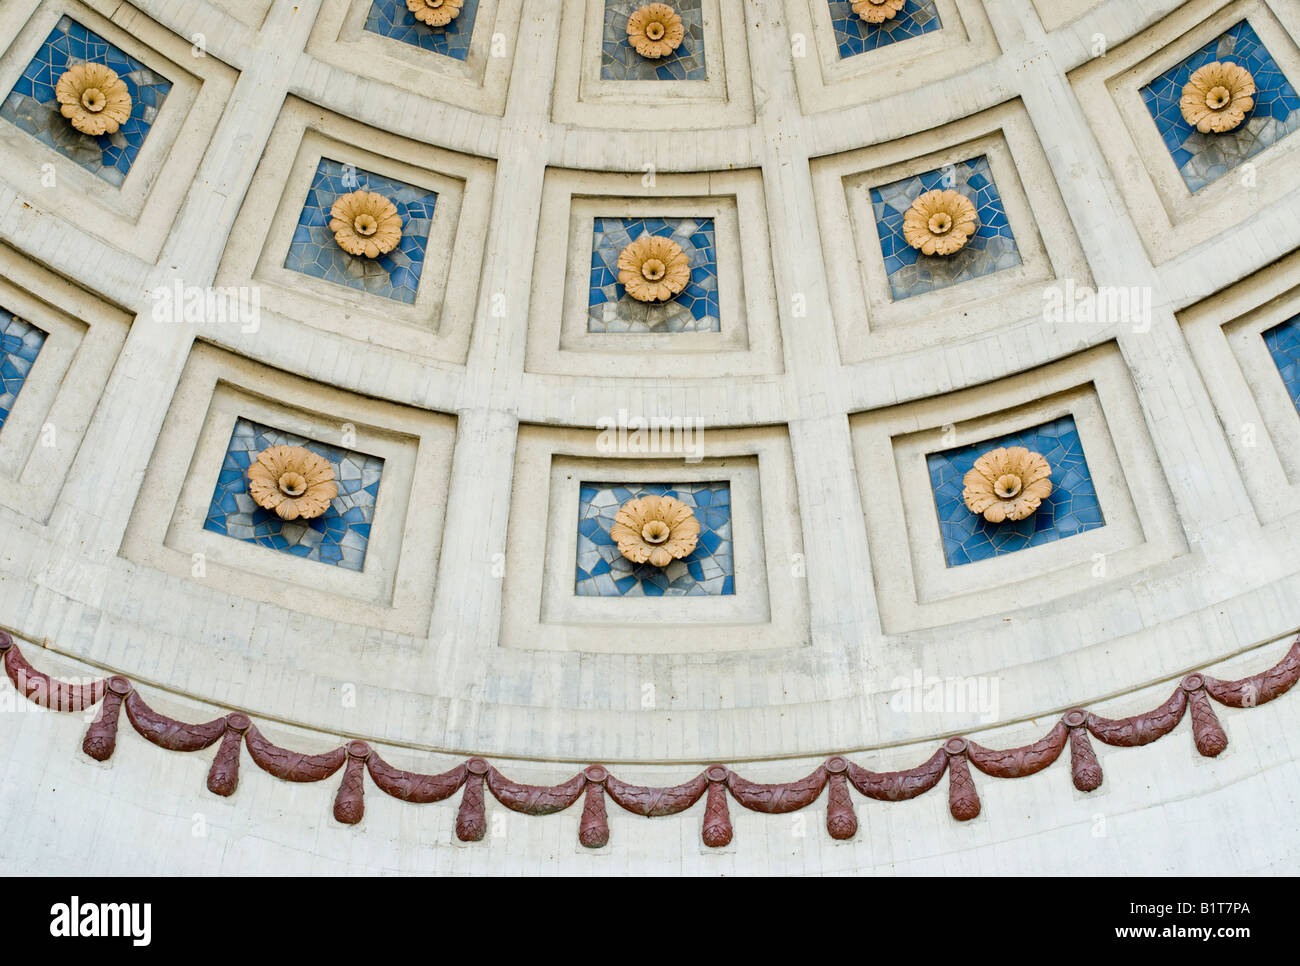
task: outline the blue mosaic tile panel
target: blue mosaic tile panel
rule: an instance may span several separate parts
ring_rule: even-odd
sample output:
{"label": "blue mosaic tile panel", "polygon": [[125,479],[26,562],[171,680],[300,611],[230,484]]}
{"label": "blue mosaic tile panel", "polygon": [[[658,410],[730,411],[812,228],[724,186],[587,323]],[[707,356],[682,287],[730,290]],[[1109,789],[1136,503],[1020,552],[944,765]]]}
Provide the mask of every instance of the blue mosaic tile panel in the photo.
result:
{"label": "blue mosaic tile panel", "polygon": [[[638,218],[596,217],[594,225],[589,298],[588,331],[604,333],[720,332],[714,219],[710,218]],[[672,238],[688,257],[692,277],[681,293],[667,303],[645,303],[632,298],[618,281],[618,257],[624,247],[645,233]]]}
{"label": "blue mosaic tile panel", "polygon": [[685,33],[681,44],[669,55],[654,60],[638,54],[628,39],[626,28],[630,15],[649,0],[606,0],[602,37],[601,76],[602,80],[707,80],[705,56],[702,5],[701,0],[672,0],[671,5],[682,19]]}
{"label": "blue mosaic tile panel", "polygon": [[829,0],[832,26],[840,58],[843,59],[877,49],[940,29],[941,24],[935,0],[909,0],[898,14],[880,24],[867,23],[853,11],[851,0]]}
{"label": "blue mosaic tile panel", "polygon": [[[1,106],[0,116],[111,184],[121,187],[170,91],[172,83],[66,15],[60,19]],[[87,62],[106,64],[125,81],[132,100],[131,117],[113,134],[93,136],[78,132],[62,114],[54,91],[58,80],[68,67]]]}
{"label": "blue mosaic tile panel", "polygon": [[[1246,20],[1242,21],[1143,87],[1140,93],[1189,190],[1195,193],[1300,127],[1300,97]],[[1179,105],[1183,88],[1196,69],[1218,60],[1241,64],[1251,72],[1256,84],[1255,106],[1238,129],[1222,133],[1202,133],[1184,120]]]}
{"label": "blue mosaic tile panel", "polygon": [[[330,159],[321,159],[296,228],[285,263],[286,268],[311,276],[407,304],[414,303],[426,255],[427,243],[437,196],[435,192],[361,170]],[[374,259],[349,254],[339,247],[329,227],[331,208],[336,198],[356,190],[367,190],[381,193],[395,203],[402,222],[402,239],[393,251]]]}
{"label": "blue mosaic tile panel", "polygon": [[[363,568],[383,467],[384,459],[321,443],[241,418],[236,421],[203,529],[307,559],[360,572]],[[261,507],[248,495],[246,472],[261,451],[275,445],[302,446],[326,458],[334,466],[338,495],[324,515],[308,520],[282,521],[275,512]]]}
{"label": "blue mosaic tile panel", "polygon": [[1263,337],[1294,405],[1300,410],[1300,314],[1264,332]]}
{"label": "blue mosaic tile panel", "polygon": [[464,0],[461,12],[445,26],[434,27],[417,20],[409,10],[405,0],[374,0],[369,10],[364,27],[368,31],[404,42],[428,51],[465,61],[469,54],[473,29],[478,11],[479,0]]}
{"label": "blue mosaic tile panel", "polygon": [[0,428],[4,425],[20,391],[46,339],[46,333],[4,309],[0,309]]}
{"label": "blue mosaic tile panel", "polygon": [[[580,486],[575,593],[579,596],[620,597],[653,596],[717,596],[734,594],[734,566],[729,483],[724,481],[683,484],[640,484],[584,482]],[[637,565],[623,557],[610,534],[618,510],[628,500],[653,494],[671,496],[692,507],[701,527],[696,548],[692,553],[662,569],[646,563]]]}
{"label": "blue mosaic tile panel", "polygon": [[[1034,428],[971,445],[926,455],[947,565],[953,567],[991,558],[1075,535],[1104,525],[1103,516],[1073,417],[1066,416]],[[998,447],[1023,446],[1044,456],[1052,470],[1053,492],[1029,518],[993,524],[967,509],[962,497],[964,476],[982,454]]]}
{"label": "blue mosaic tile panel", "polygon": [[[987,158],[981,156],[955,165],[913,176],[872,189],[870,194],[892,297],[897,301],[1020,265],[1021,258]],[[970,198],[977,210],[979,226],[961,250],[949,256],[925,255],[910,246],[904,237],[903,225],[906,212],[917,197],[931,189],[954,189]]]}

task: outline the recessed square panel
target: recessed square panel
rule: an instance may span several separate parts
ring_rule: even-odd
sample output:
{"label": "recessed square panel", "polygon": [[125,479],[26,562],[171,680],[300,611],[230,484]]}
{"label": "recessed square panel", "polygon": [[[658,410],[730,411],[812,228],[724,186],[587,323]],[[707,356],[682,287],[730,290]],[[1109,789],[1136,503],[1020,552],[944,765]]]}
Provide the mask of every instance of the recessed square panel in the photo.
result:
{"label": "recessed square panel", "polygon": [[0,505],[43,524],[51,514],[130,327],[131,317],[95,295],[30,262],[12,250],[0,244]]}
{"label": "recessed square panel", "polygon": [[[368,172],[328,158],[321,158],[285,260],[286,268],[385,298],[410,304],[414,304],[425,258],[437,195],[434,191]],[[330,211],[335,199],[357,190],[380,193],[394,203],[402,223],[402,237],[394,250],[376,258],[350,254],[339,246],[330,227]]]}
{"label": "recessed square panel", "polygon": [[[718,304],[718,275],[714,220],[710,217],[686,218],[636,218],[596,217],[594,221],[588,332],[638,332],[643,333],[721,331],[721,322]],[[619,281],[618,256],[628,244],[645,234],[668,238],[680,246],[690,265],[691,277],[684,290],[666,303],[648,303],[632,298]]]}
{"label": "recessed square panel", "polygon": [[[408,634],[427,631],[438,568],[455,433],[455,418],[358,396],[254,363],[203,343],[196,343],[172,398],[123,540],[122,556],[182,580],[196,580],[206,588],[323,617]],[[339,492],[319,518],[286,522],[254,503],[248,492],[246,471],[258,454],[274,445],[299,445],[329,461]]]}
{"label": "recessed square panel", "polygon": [[[491,203],[494,166],[490,161],[418,144],[354,122],[291,97],[285,102],[246,195],[217,272],[217,287],[257,286],[265,327],[290,321],[415,355],[463,364],[473,322]],[[393,251],[371,258],[341,249],[330,227],[332,206],[340,197],[359,190],[375,192],[395,203],[402,233]]]}
{"label": "recessed square panel", "polygon": [[[1032,428],[973,444],[926,455],[947,566],[955,567],[1068,537],[1104,525],[1104,519],[1073,415],[1063,417]],[[982,454],[1001,447],[1022,447],[1042,455],[1050,466],[1053,490],[1034,513],[1022,520],[993,523],[968,509],[963,499],[964,477]]]}
{"label": "recessed square panel", "polygon": [[[1248,22],[1243,20],[1180,62],[1169,68],[1141,89],[1142,97],[1188,189],[1195,193],[1300,127],[1300,97]],[[1257,89],[1253,107],[1242,124],[1230,132],[1202,133],[1184,119],[1180,106],[1182,91],[1192,74],[1202,66],[1216,61],[1238,64],[1251,72]]]}
{"label": "recessed square panel", "polygon": [[[57,23],[0,108],[0,117],[13,123],[73,161],[112,184],[121,187],[172,87],[170,81],[65,14]],[[113,70],[126,85],[131,98],[131,117],[114,133],[96,136],[80,133],[63,114],[55,90],[59,78],[67,69],[82,63],[102,64]]]}
{"label": "recessed square panel", "polygon": [[996,58],[1001,51],[981,0],[906,0],[891,18],[871,24],[855,13],[853,0],[784,0],[784,11],[789,33],[800,102],[806,114],[843,109],[839,124],[847,137],[859,127],[872,129],[871,142],[889,141],[910,130],[907,111],[872,112],[871,102],[894,97],[914,88],[930,86],[939,100],[961,99],[964,115],[996,103],[1007,96],[990,86],[958,92],[952,78]]}
{"label": "recessed square panel", "polygon": [[366,17],[363,29],[382,36],[396,39],[424,50],[464,61],[468,58],[473,29],[478,12],[479,0],[464,0],[457,15],[444,25],[433,26],[416,19],[405,0],[373,0]]}
{"label": "recessed square panel", "polygon": [[0,307],[0,428],[4,424],[31,369],[46,339],[45,332]]}
{"label": "recessed square panel", "polygon": [[620,129],[630,126],[637,131],[694,128],[717,130],[753,121],[752,83],[749,76],[745,5],[739,0],[674,0],[669,5],[681,20],[682,40],[675,48],[657,57],[643,55],[633,46],[627,31],[630,16],[651,0],[575,0],[564,3],[551,109],[554,121],[567,125]]}
{"label": "recessed square panel", "polygon": [[[782,365],[771,256],[760,171],[748,169],[702,174],[659,174],[649,194],[637,175],[547,170],[534,252],[525,367],[528,371],[638,378],[711,378],[780,371]],[[690,271],[682,290],[663,302],[643,302],[630,296],[620,281],[619,256],[631,242],[653,238],[661,256],[675,261],[677,253],[657,241],[661,238],[678,245]]]}
{"label": "recessed square panel", "polygon": [[[1080,288],[1092,286],[1091,272],[1042,145],[1022,103],[1014,101],[918,134],[861,149],[813,158],[811,165],[821,248],[831,280],[829,295],[843,364],[913,352],[919,347],[966,342],[983,332],[1043,318],[1044,292],[1055,280],[1071,280]],[[976,230],[958,250],[948,255],[924,255],[908,243],[903,231],[907,210],[927,191],[950,189],[965,196],[977,212]]]}
{"label": "recessed square panel", "polygon": [[870,23],[854,12],[852,0],[829,0],[831,21],[840,58],[848,58],[941,29],[941,20],[935,0],[908,0],[896,15],[880,23]]}
{"label": "recessed square panel", "polygon": [[[731,492],[728,480],[673,484],[657,483],[645,484],[583,482],[579,491],[578,533],[575,593],[580,596],[625,597],[721,596],[735,594],[734,556],[732,551]],[[622,504],[649,495],[668,496],[690,506],[700,527],[695,550],[661,569],[648,563],[636,564],[624,557],[610,533]]]}
{"label": "recessed square panel", "polygon": [[1283,524],[1300,507],[1300,284],[1300,251],[1285,258],[1177,314],[1236,461],[1239,481],[1263,525]]}
{"label": "recessed square panel", "polygon": [[[1128,369],[1116,344],[1112,342],[1030,371],[971,388],[852,415],[850,421],[859,486],[882,626],[888,634],[919,630],[1042,605],[1070,594],[1094,590],[1105,580],[1121,580],[1186,551],[1186,544]],[[967,508],[962,497],[964,477],[980,455],[1001,447],[1021,446],[1043,455],[1051,468],[1054,491],[1027,520],[990,524]]]}
{"label": "recessed square panel", "polygon": [[[782,427],[709,431],[680,447],[660,436],[660,446],[642,446],[643,436],[616,439],[595,431],[523,425],[518,434],[505,555],[501,645],[508,648],[635,653],[704,652],[794,647],[808,641],[808,607],[805,582],[800,575],[802,549],[789,440]],[[690,506],[700,528],[695,550],[661,568],[624,559],[610,533],[620,508],[630,500],[651,495],[668,495]]]}
{"label": "recessed square panel", "polygon": [[[1300,99],[1296,91],[1300,62],[1294,27],[1283,20],[1283,6],[1269,0],[1236,0],[1221,4],[1188,4],[1098,57],[1088,59],[1068,74],[1076,99],[1098,142],[1151,262],[1160,267],[1168,290],[1185,293],[1184,303],[1226,286],[1283,255],[1290,244],[1280,232],[1259,231],[1253,220],[1277,212],[1277,201],[1300,189],[1300,137],[1293,136],[1300,123]],[[1237,63],[1251,71],[1258,91],[1242,122],[1233,131],[1200,133],[1183,118],[1180,105],[1183,88],[1197,68],[1213,62]]]}
{"label": "recessed square panel", "polygon": [[[987,158],[981,156],[903,179],[871,189],[872,204],[892,296],[897,300],[943,288],[1021,264],[1020,254]],[[953,189],[967,197],[977,207],[978,228],[961,249],[950,255],[925,255],[908,243],[903,234],[904,218],[912,203],[926,191]]]}
{"label": "recessed square panel", "polygon": [[684,30],[683,41],[670,53],[660,58],[649,58],[638,53],[629,40],[627,26],[630,15],[645,4],[640,0],[605,0],[604,22],[601,47],[601,80],[705,80],[707,76],[705,58],[703,10],[701,0],[677,0],[671,5],[681,19]]}
{"label": "recessed square panel", "polygon": [[[316,441],[240,417],[235,424],[203,528],[294,556],[356,571],[362,571],[384,465],[384,459]],[[325,513],[310,519],[282,520],[275,512],[258,505],[248,491],[247,471],[261,452],[275,446],[301,446],[325,458],[333,468],[338,493]]]}

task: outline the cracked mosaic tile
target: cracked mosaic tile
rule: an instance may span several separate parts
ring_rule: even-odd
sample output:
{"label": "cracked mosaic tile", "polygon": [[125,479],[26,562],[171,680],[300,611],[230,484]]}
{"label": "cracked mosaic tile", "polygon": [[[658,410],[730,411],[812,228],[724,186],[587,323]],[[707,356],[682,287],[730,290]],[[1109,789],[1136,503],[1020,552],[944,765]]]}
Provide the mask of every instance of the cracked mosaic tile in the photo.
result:
{"label": "cracked mosaic tile", "polygon": [[[1262,43],[1248,21],[1243,20],[1184,60],[1170,68],[1141,89],[1141,95],[1189,191],[1197,192],[1300,127],[1300,97]],[[1255,105],[1239,128],[1225,133],[1201,133],[1183,118],[1179,104],[1182,91],[1192,73],[1204,65],[1217,61],[1228,61],[1242,65],[1252,73],[1256,84]]]}
{"label": "cracked mosaic tile", "polygon": [[641,56],[630,44],[626,30],[628,19],[633,12],[651,0],[606,0],[602,35],[601,76],[602,80],[707,80],[705,57],[702,0],[675,0],[670,4],[682,19],[685,35],[680,45],[666,57],[651,59]]}
{"label": "cracked mosaic tile", "polygon": [[[892,297],[898,300],[940,289],[1021,264],[1021,258],[987,158],[980,157],[869,189]],[[927,190],[951,188],[969,197],[978,211],[979,227],[960,251],[948,256],[928,256],[911,247],[903,236],[904,215],[915,199]]]}
{"label": "cracked mosaic tile", "polygon": [[[414,303],[427,251],[427,245],[437,194],[433,191],[364,171],[330,159],[321,159],[296,228],[285,263],[288,269],[385,298],[410,304]],[[374,259],[351,255],[341,249],[329,228],[330,210],[336,198],[355,190],[368,190],[383,194],[395,203],[402,222],[402,239],[393,251]]]}
{"label": "cracked mosaic tile", "polygon": [[[735,593],[731,527],[730,485],[726,481],[683,484],[643,484],[583,482],[580,486],[577,547],[576,595],[607,597],[664,596],[729,596]],[[648,564],[637,565],[623,557],[610,534],[618,509],[628,500],[653,494],[671,496],[692,507],[701,527],[697,547],[690,555],[662,569]]]}
{"label": "cracked mosaic tile", "polygon": [[1267,347],[1277,367],[1288,392],[1294,405],[1300,410],[1300,314],[1262,333]]}
{"label": "cracked mosaic tile", "polygon": [[[1,106],[0,116],[107,182],[121,187],[172,87],[172,83],[66,15],[60,19]],[[61,113],[54,89],[59,78],[68,67],[87,62],[105,64],[124,79],[132,100],[131,117],[113,134],[94,136],[79,133]]]}
{"label": "cracked mosaic tile", "polygon": [[[376,457],[322,443],[241,418],[235,424],[203,529],[298,557],[355,571],[363,569],[384,461]],[[246,471],[261,451],[275,445],[302,446],[326,458],[334,467],[338,494],[325,514],[309,520],[285,521],[259,505],[248,495]]]}
{"label": "cracked mosaic tile", "polygon": [[460,13],[445,26],[433,27],[417,20],[408,8],[405,0],[374,0],[368,12],[364,26],[365,30],[415,46],[421,49],[464,61],[468,58],[473,31],[480,0],[465,0]]}
{"label": "cracked mosaic tile", "polygon": [[[640,218],[596,217],[594,224],[589,299],[588,331],[604,333],[720,332],[714,219],[710,218]],[[680,246],[687,257],[691,268],[691,279],[681,293],[669,302],[651,304],[632,299],[618,281],[618,256],[625,246],[646,233],[670,238]]]}
{"label": "cracked mosaic tile", "polygon": [[829,0],[832,26],[840,58],[846,58],[881,48],[900,41],[924,35],[942,27],[935,0],[909,0],[896,16],[880,24],[869,24],[853,12],[851,0]]}
{"label": "cracked mosaic tile", "polygon": [[46,333],[4,309],[0,309],[0,428],[4,425],[20,391],[46,339]]}
{"label": "cracked mosaic tile", "polygon": [[[926,455],[947,565],[953,567],[987,559],[1072,536],[1104,525],[1103,516],[1073,416],[1068,416],[1022,431],[975,444]],[[969,511],[962,498],[963,478],[982,454],[994,448],[1020,446],[1042,454],[1052,469],[1053,492],[1029,518],[995,524]]]}

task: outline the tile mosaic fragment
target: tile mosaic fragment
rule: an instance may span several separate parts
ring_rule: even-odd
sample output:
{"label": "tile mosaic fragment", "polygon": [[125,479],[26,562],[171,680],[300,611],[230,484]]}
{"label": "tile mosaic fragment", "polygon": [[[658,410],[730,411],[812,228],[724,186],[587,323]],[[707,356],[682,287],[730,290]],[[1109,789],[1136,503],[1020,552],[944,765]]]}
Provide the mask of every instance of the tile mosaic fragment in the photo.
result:
{"label": "tile mosaic fragment", "polygon": [[[683,484],[581,483],[579,501],[575,595],[581,596],[621,597],[660,596],[719,596],[735,594],[731,522],[730,485],[726,481]],[[697,547],[690,555],[663,568],[635,564],[623,557],[610,534],[618,509],[628,500],[652,494],[671,496],[692,507],[701,527]]]}

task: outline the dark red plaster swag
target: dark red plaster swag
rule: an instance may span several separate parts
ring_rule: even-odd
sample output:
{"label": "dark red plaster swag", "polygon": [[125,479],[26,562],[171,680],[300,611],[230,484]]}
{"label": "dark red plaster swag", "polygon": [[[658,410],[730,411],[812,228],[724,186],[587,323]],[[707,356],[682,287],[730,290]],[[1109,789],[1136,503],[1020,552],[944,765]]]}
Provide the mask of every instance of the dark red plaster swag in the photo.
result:
{"label": "dark red plaster swag", "polygon": [[25,697],[44,708],[80,712],[102,702],[86,733],[82,750],[100,762],[112,757],[122,706],[132,727],[149,742],[172,751],[192,752],[218,745],[206,782],[210,792],[229,797],[237,787],[242,746],[259,767],[284,781],[320,782],[343,770],[332,813],[339,823],[356,824],[363,819],[366,774],[379,790],[405,802],[430,804],[462,791],[455,827],[460,841],[479,841],[486,835],[485,790],[508,809],[533,816],[559,812],[584,799],[578,833],[580,844],[593,849],[608,845],[610,833],[605,797],[626,811],[648,818],[676,814],[706,798],[701,838],[709,847],[724,847],[733,839],[728,800],[759,813],[780,814],[804,809],[827,791],[826,826],[832,839],[852,839],[859,826],[849,785],[869,799],[894,802],[914,798],[936,786],[947,772],[950,815],[960,822],[974,819],[982,809],[971,768],[997,779],[1029,776],[1052,765],[1069,743],[1072,784],[1085,793],[1100,787],[1103,774],[1089,736],[1111,746],[1147,745],[1174,730],[1189,709],[1195,746],[1202,756],[1216,757],[1229,743],[1210,700],[1235,708],[1249,708],[1281,696],[1300,679],[1300,636],[1277,665],[1262,673],[1233,682],[1199,674],[1187,674],[1164,703],[1145,714],[1111,720],[1081,709],[1068,710],[1044,737],[1031,744],[1007,750],[988,749],[964,737],[949,737],[926,762],[902,771],[873,772],[835,754],[802,779],[780,784],[754,784],[722,764],[711,765],[682,785],[659,788],[627,784],[599,765],[588,765],[567,781],[550,787],[513,783],[484,759],[476,756],[439,775],[420,774],[392,767],[364,741],[355,740],[324,754],[306,755],[273,745],[247,716],[237,711],[198,725],[174,720],[151,709],[127,678],[115,675],[90,684],[73,685],[51,678],[31,667],[9,635],[0,631],[0,648],[8,677]]}

